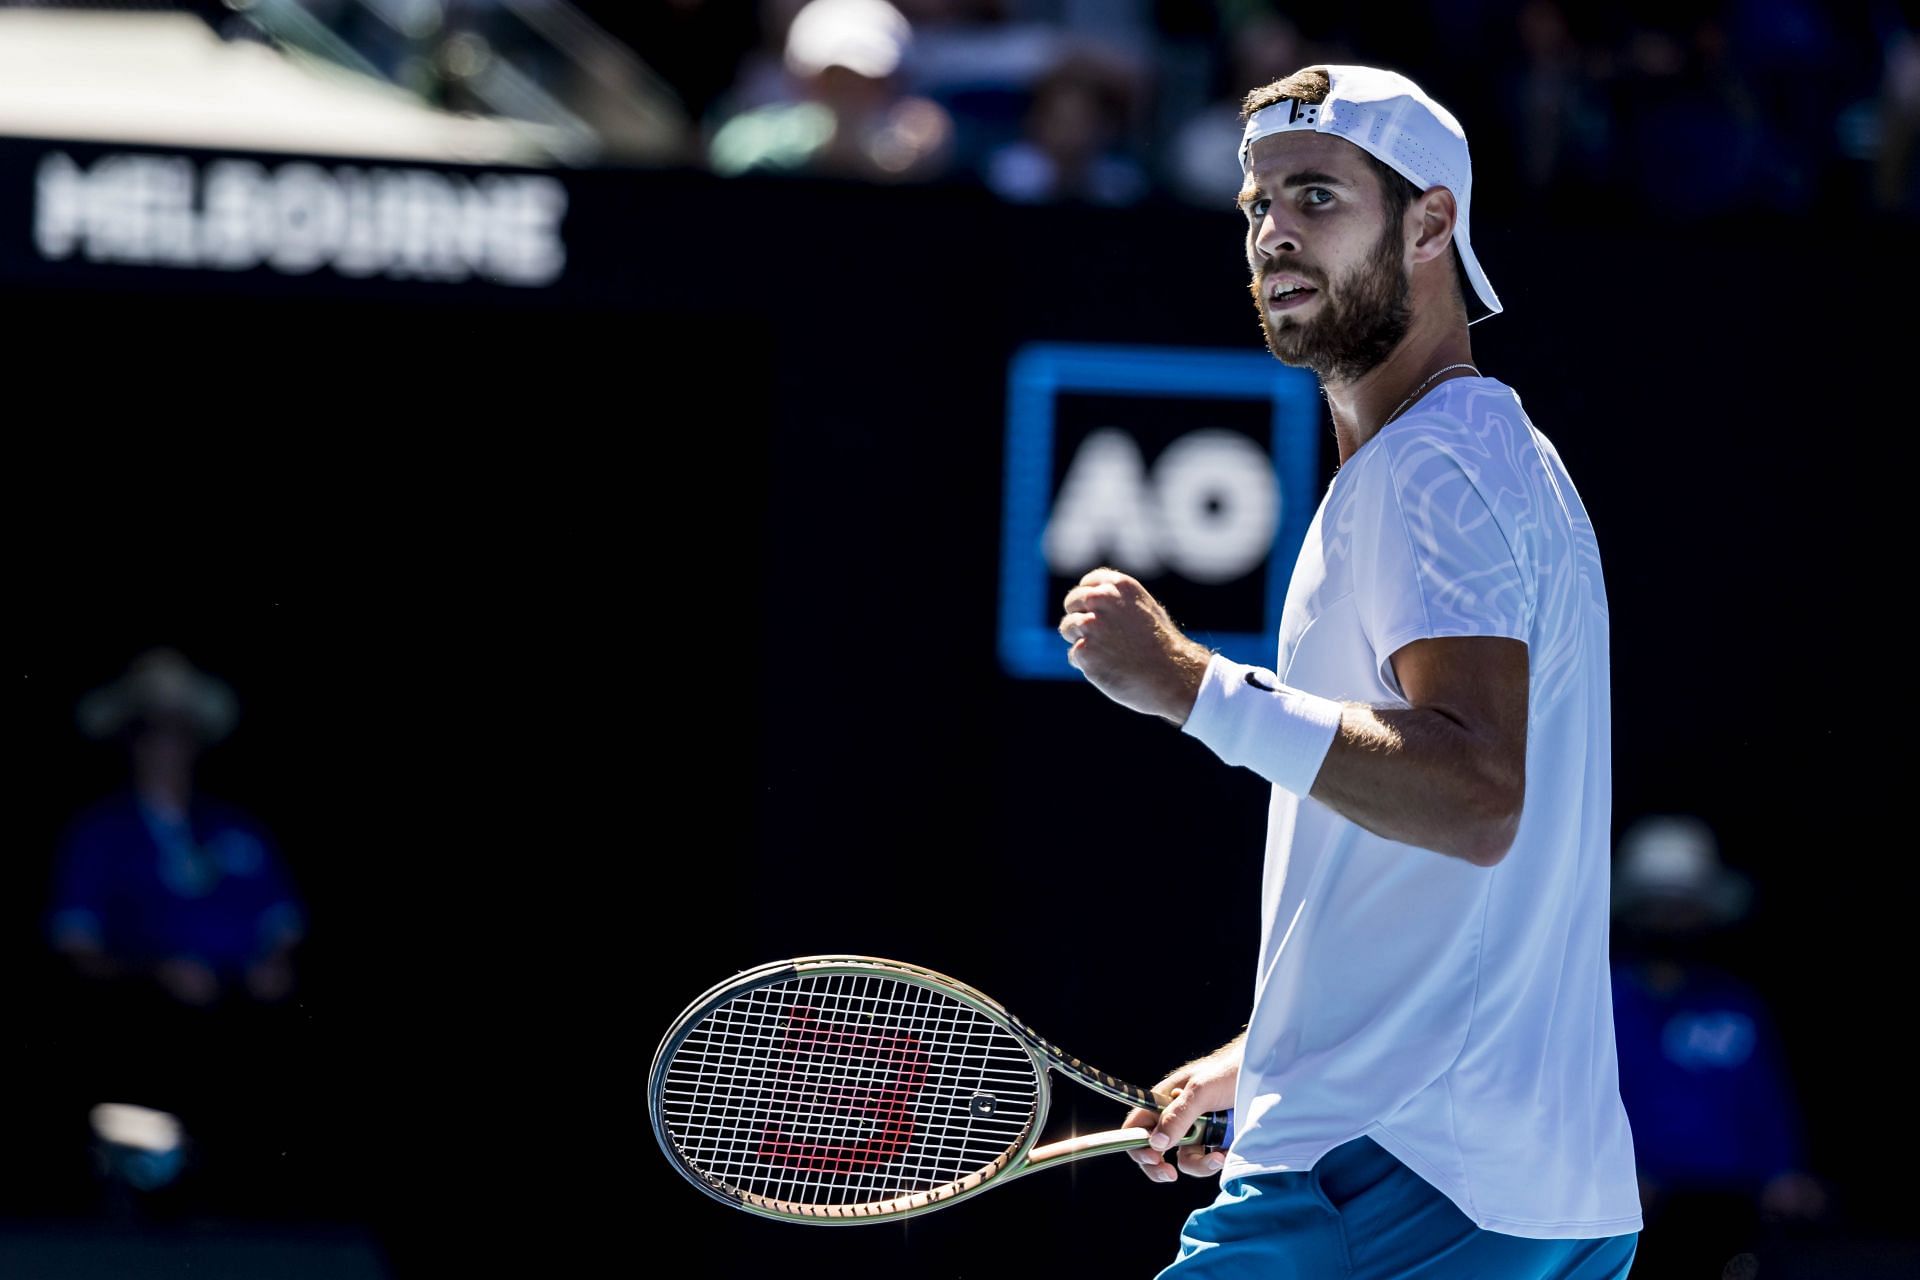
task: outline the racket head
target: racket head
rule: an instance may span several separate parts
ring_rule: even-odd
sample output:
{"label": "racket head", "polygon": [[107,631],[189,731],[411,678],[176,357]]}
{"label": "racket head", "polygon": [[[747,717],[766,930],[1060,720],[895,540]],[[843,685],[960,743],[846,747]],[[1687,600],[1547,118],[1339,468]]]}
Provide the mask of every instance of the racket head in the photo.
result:
{"label": "racket head", "polygon": [[668,1161],[704,1193],[744,1211],[784,1220],[836,1225],[889,1220],[935,1208],[988,1186],[1024,1160],[1044,1125],[1049,1098],[1046,1059],[999,1003],[944,974],[889,959],[839,955],[782,960],[745,971],[711,988],[690,1004],[664,1035],[649,1070],[649,1115]]}

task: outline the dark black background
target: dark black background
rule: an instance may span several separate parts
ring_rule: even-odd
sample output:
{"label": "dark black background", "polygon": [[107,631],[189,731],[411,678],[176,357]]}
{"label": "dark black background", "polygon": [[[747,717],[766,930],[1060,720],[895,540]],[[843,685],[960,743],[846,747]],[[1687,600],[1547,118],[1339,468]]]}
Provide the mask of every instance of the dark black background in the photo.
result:
{"label": "dark black background", "polygon": [[[646,1063],[686,1002],[734,970],[787,955],[841,951],[900,957],[962,977],[1106,1069],[1146,1082],[1239,1029],[1250,993],[1265,786],[1079,683],[1010,681],[994,663],[1006,358],[1028,340],[1257,347],[1232,213],[1003,208],[978,194],[632,171],[569,175],[568,276],[548,293],[0,262],[14,328],[8,717],[14,781],[3,937],[19,987],[22,1123],[2,1188],[19,1219],[85,1219],[93,1190],[74,1154],[73,1012],[38,943],[50,851],[67,816],[117,781],[115,757],[74,733],[71,704],[148,643],[173,643],[240,690],[243,727],[207,760],[205,789],[249,806],[278,834],[313,909],[300,1006],[235,1069],[234,1095],[261,1127],[211,1206],[248,1221],[364,1224],[403,1276],[512,1257],[566,1270],[607,1255],[646,1269],[669,1241],[700,1250],[704,1274],[969,1276],[1063,1266],[1150,1275],[1205,1186],[1151,1187],[1120,1159],[1043,1174],[903,1226],[819,1230],[756,1221],[702,1198],[661,1159],[645,1116]],[[1758,888],[1755,914],[1722,955],[1773,999],[1804,1100],[1814,1166],[1838,1188],[1841,1240],[1909,1241],[1902,1140],[1909,872],[1897,798],[1898,649],[1885,641],[1901,592],[1912,227],[1871,221],[1509,226],[1484,216],[1475,236],[1509,312],[1472,329],[1478,366],[1510,383],[1563,455],[1597,526],[1614,614],[1615,826],[1654,810],[1701,813]],[[1110,1108],[1062,1097],[1085,1128],[1114,1123]]]}

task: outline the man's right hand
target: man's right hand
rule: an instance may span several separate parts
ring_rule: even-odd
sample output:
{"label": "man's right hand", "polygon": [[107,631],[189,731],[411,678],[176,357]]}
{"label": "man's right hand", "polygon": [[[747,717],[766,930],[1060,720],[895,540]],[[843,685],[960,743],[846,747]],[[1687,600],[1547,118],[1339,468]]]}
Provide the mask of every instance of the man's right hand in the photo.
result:
{"label": "man's right hand", "polygon": [[213,970],[202,961],[188,956],[176,956],[160,961],[152,971],[159,985],[178,1002],[194,1007],[206,1007],[212,1005],[220,996],[220,983]]}
{"label": "man's right hand", "polygon": [[[1203,1115],[1233,1107],[1245,1034],[1214,1052],[1181,1067],[1156,1084],[1156,1092],[1176,1095],[1174,1101],[1161,1112],[1139,1108],[1128,1113],[1123,1125],[1151,1129],[1153,1136],[1148,1147],[1129,1150],[1129,1155],[1152,1181],[1174,1182],[1181,1171],[1196,1177],[1217,1175],[1225,1160],[1225,1151],[1195,1144],[1183,1147],[1175,1145]],[[1163,1157],[1168,1151],[1175,1155],[1172,1161]]]}

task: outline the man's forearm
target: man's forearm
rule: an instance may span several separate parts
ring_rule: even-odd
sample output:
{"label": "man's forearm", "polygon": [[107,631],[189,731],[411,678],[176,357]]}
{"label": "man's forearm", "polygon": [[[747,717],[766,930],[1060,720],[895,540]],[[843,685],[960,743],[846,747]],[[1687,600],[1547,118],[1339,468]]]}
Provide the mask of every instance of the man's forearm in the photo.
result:
{"label": "man's forearm", "polygon": [[1520,641],[1491,637],[1458,637],[1410,642],[1393,655],[1394,674],[1406,692],[1400,707],[1336,700],[1284,684],[1273,672],[1213,655],[1182,728],[1230,763],[1249,768],[1283,789],[1314,799],[1376,835],[1489,867],[1502,859],[1514,840],[1524,799],[1529,677],[1526,646]]}

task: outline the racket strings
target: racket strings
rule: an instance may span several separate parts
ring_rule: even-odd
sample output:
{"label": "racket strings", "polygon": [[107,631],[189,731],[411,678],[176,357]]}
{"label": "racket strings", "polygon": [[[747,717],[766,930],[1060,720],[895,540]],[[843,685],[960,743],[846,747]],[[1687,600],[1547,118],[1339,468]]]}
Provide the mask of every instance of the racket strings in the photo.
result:
{"label": "racket strings", "polygon": [[702,1175],[755,1197],[810,1206],[874,1204],[952,1184],[1002,1157],[1024,1138],[1039,1105],[1041,1081],[1026,1048],[1005,1029],[970,1005],[923,985],[866,973],[794,977],[750,990],[723,1004],[691,1029],[667,1066],[662,1095],[664,1124],[682,1158]]}

